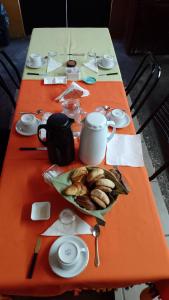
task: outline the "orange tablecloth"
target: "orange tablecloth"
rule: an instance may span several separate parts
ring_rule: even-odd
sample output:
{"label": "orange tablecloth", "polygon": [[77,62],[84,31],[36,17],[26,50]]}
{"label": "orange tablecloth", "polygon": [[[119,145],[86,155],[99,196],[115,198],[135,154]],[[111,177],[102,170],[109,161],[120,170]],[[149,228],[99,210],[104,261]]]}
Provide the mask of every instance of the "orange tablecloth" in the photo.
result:
{"label": "orange tablecloth", "polygon": [[[61,196],[44,182],[41,174],[49,165],[46,152],[20,152],[17,147],[40,145],[36,137],[21,137],[15,131],[15,123],[19,117],[18,112],[22,110],[35,110],[40,107],[47,111],[57,112],[61,107],[52,100],[63,88],[56,86],[44,86],[41,81],[24,80],[22,84],[6,157],[1,180],[0,199],[0,293],[10,294],[31,295],[39,296],[54,295],[77,288],[115,288],[143,282],[161,280],[169,278],[169,258],[167,246],[164,237],[145,168],[139,168],[121,167],[120,169],[127,179],[131,188],[129,196],[121,195],[112,209],[106,216],[106,226],[101,228],[100,245],[100,254],[101,264],[99,268],[94,267],[94,240],[92,236],[85,235],[81,236],[88,245],[90,254],[89,264],[81,274],[71,279],[64,279],[53,274],[48,263],[48,254],[50,246],[56,238],[52,237],[43,237],[41,249],[38,258],[34,274],[32,280],[26,279],[29,264],[37,236],[52,224],[57,218],[60,211],[65,207],[71,207]],[[110,105],[129,110],[122,83],[118,82],[100,82],[95,85],[86,87],[90,90],[90,96],[82,99],[81,103],[85,110],[89,111],[102,104]],[[50,201],[52,206],[52,215],[49,221],[34,222],[30,220],[31,204],[36,201]],[[92,226],[95,222],[94,218],[77,213]],[[135,133],[132,123],[129,127],[118,131],[122,133]],[[68,166],[68,169],[78,165],[78,161]]]}

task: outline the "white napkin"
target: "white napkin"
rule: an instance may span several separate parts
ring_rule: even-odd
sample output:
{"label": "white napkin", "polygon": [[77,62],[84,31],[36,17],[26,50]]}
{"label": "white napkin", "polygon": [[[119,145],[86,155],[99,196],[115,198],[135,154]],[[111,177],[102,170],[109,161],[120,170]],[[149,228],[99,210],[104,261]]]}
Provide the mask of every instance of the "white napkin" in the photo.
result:
{"label": "white napkin", "polygon": [[49,77],[45,77],[44,80],[44,84],[67,84],[67,77],[65,76],[47,76]]}
{"label": "white napkin", "polygon": [[47,73],[48,73],[55,70],[56,69],[62,66],[62,63],[56,61],[52,58],[50,57],[48,58]]}
{"label": "white napkin", "polygon": [[121,165],[126,166],[139,167],[144,166],[143,155],[142,150],[141,139],[141,135],[137,134],[138,135],[133,135],[115,134],[113,138],[108,142],[107,146],[106,159],[106,163],[109,165]]}
{"label": "white napkin", "polygon": [[84,67],[85,66],[91,70],[97,73],[98,73],[98,68],[96,60],[91,60],[88,62],[84,63]]}
{"label": "white napkin", "polygon": [[75,82],[72,82],[70,86],[61,94],[54,99],[55,100],[61,100],[62,102],[62,98],[69,93],[74,90],[79,90],[83,92],[82,96],[80,97],[84,97],[89,95],[90,93],[88,90],[84,89],[79,85]]}
{"label": "white napkin", "polygon": [[77,215],[75,213],[75,221],[71,224],[66,225],[66,224],[61,223],[61,222],[59,219],[54,222],[46,231],[41,234],[41,235],[46,236],[60,236],[71,235],[88,234],[92,234],[91,226],[89,225],[84,221]]}

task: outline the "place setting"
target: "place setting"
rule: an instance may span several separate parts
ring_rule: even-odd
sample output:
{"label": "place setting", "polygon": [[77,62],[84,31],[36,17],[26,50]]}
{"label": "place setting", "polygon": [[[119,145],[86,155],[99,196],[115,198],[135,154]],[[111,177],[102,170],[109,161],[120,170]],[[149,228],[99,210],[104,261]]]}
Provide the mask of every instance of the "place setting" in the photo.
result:
{"label": "place setting", "polygon": [[[74,277],[80,274],[86,267],[88,263],[89,259],[89,250],[87,244],[78,235],[88,234],[92,234],[92,227],[76,214],[73,210],[66,208],[61,211],[57,220],[48,228],[44,232],[40,234],[37,240],[38,242],[43,237],[55,236],[58,237],[52,244],[49,250],[48,259],[51,270],[57,275],[64,278],[69,278]],[[51,207],[50,202],[45,202],[36,202],[32,203],[31,220],[36,222],[46,220],[50,218],[51,212]],[[28,278],[32,278],[35,265],[32,268],[32,260],[30,266],[28,273]]]}
{"label": "place setting", "polygon": [[36,135],[37,133],[38,126],[40,125],[41,121],[40,119],[36,118],[36,114],[28,113],[23,113],[20,118],[17,122],[15,126],[16,132],[21,135],[25,136],[29,136]]}
{"label": "place setting", "polygon": [[130,125],[131,120],[130,116],[127,114],[125,110],[118,108],[114,108],[110,106],[106,105],[102,106],[100,106],[96,107],[96,111],[101,113],[106,116],[106,119],[110,121],[111,119],[114,123],[114,127],[117,129],[121,129],[126,127]]}
{"label": "place setting", "polygon": [[[87,244],[78,235],[88,234],[92,234],[92,227],[88,224],[81,218],[72,210],[67,208],[61,211],[57,220],[39,236],[38,240],[43,237],[54,236],[58,237],[52,244],[49,251],[48,258],[51,269],[55,274],[61,277],[65,278],[69,278],[74,277],[80,274],[86,267],[88,263],[89,259],[89,250]],[[36,222],[46,220],[50,218],[51,212],[51,207],[50,202],[45,202],[34,202],[32,205],[31,216],[31,220]],[[30,268],[28,274],[28,278],[32,278],[33,274],[32,268]],[[34,265],[33,269],[36,267]]]}
{"label": "place setting", "polygon": [[26,61],[26,65],[28,68],[35,69],[39,69],[43,67],[47,62],[47,59],[46,58],[41,56],[40,54],[35,53],[31,53],[27,59]]}

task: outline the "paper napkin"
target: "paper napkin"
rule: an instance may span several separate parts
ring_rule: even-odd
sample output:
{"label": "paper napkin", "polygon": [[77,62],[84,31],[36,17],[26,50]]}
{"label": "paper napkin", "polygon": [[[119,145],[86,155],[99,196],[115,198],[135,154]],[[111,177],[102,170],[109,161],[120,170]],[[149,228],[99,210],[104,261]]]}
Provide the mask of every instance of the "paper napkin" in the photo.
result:
{"label": "paper napkin", "polygon": [[92,234],[91,226],[89,225],[84,221],[77,215],[75,213],[75,221],[72,223],[67,225],[62,223],[59,219],[54,222],[46,231],[41,234],[41,235],[46,236],[58,236],[71,235],[88,234]]}
{"label": "paper napkin", "polygon": [[53,71],[58,68],[62,66],[62,63],[55,61],[54,59],[49,57],[48,59],[47,72],[48,73]]}
{"label": "paper napkin", "polygon": [[81,91],[82,93],[81,97],[84,97],[89,95],[90,93],[89,91],[83,88],[78,84],[76,82],[72,82],[70,86],[62,93],[53,100],[62,101],[63,98],[70,93],[70,98],[72,98],[71,95],[72,92],[78,90],[76,91]]}
{"label": "paper napkin", "polygon": [[112,139],[108,142],[107,146],[106,159],[106,163],[109,165],[113,165],[118,166],[120,165],[125,166],[140,167],[144,166],[143,156],[142,149],[141,141],[141,137],[139,134],[135,135],[134,135],[115,134]]}
{"label": "paper napkin", "polygon": [[98,68],[96,60],[91,60],[88,62],[84,63],[84,67],[85,66],[91,70],[97,73],[98,73]]}

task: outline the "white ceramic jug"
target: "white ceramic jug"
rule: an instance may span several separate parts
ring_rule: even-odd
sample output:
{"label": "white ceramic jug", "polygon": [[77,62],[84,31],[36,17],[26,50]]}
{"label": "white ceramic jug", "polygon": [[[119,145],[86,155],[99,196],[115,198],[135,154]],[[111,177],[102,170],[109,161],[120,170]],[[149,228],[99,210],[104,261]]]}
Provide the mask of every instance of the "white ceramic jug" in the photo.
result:
{"label": "white ceramic jug", "polygon": [[[82,162],[86,164],[96,165],[100,163],[104,159],[105,155],[106,148],[107,142],[109,142],[112,138],[114,134],[115,130],[115,123],[112,121],[107,121],[106,117],[101,113],[97,112],[93,112],[88,114],[83,123],[83,126],[81,132],[80,138],[80,142],[79,157]],[[108,126],[109,126],[113,127],[113,131],[108,137]]]}

